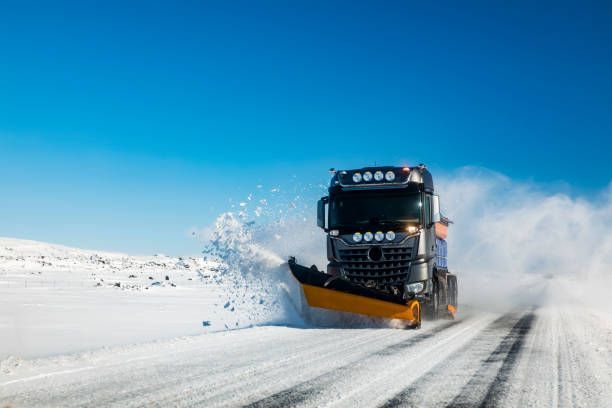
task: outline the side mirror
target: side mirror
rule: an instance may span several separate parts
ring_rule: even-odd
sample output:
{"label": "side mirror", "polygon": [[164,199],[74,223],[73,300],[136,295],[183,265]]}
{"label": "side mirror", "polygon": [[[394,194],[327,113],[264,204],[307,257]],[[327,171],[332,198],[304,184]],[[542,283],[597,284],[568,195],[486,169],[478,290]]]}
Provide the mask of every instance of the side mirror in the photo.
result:
{"label": "side mirror", "polygon": [[326,205],[329,201],[329,197],[322,197],[317,203],[317,226],[325,230],[326,230]]}
{"label": "side mirror", "polygon": [[439,196],[433,194],[432,199],[432,221],[433,223],[440,222],[441,220],[440,204],[439,200]]}

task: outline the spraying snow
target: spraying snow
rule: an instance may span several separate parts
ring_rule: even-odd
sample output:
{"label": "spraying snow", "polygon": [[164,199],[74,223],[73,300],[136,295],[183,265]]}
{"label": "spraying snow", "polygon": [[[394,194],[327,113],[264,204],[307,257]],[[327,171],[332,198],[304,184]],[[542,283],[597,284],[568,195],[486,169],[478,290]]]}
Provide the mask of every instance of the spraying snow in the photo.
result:
{"label": "spraying snow", "polygon": [[243,222],[232,213],[225,213],[218,217],[212,237],[204,252],[206,256],[215,260],[220,265],[217,273],[211,279],[213,283],[222,289],[218,306],[213,312],[214,316],[211,329],[218,329],[217,320],[226,329],[247,327],[258,324],[300,324],[301,321],[296,313],[295,307],[291,304],[290,293],[296,289],[287,275],[285,261],[276,253],[260,244],[255,238],[257,228],[253,222]]}
{"label": "spraying snow", "polygon": [[[298,247],[302,242],[298,240],[293,241],[293,245],[279,245],[280,238],[269,239],[272,230],[279,234],[289,234],[289,230],[304,231],[306,226],[296,226],[300,221],[294,220],[290,223],[258,224],[253,221],[242,220],[233,213],[224,213],[217,218],[211,238],[204,251],[206,258],[218,265],[217,272],[204,281],[220,289],[218,300],[214,308],[206,318],[210,320],[209,331],[250,327],[258,325],[283,325],[304,327],[310,325],[340,327],[378,327],[390,324],[395,326],[398,322],[386,322],[365,317],[321,310],[306,310],[300,287],[291,275],[286,261],[289,253],[298,254],[302,253]],[[323,235],[319,232],[319,239],[323,242]]]}

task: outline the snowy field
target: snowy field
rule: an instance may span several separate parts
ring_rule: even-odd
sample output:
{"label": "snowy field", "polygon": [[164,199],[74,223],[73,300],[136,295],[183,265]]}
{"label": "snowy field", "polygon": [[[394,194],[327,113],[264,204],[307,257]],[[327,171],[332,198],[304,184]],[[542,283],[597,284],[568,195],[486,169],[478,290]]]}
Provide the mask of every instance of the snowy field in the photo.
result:
{"label": "snowy field", "polygon": [[215,269],[215,265],[205,263],[201,257],[180,259],[163,256],[138,257],[95,251],[87,251],[28,241],[0,238],[0,359],[10,356],[38,357],[131,343],[202,333],[206,311],[211,309],[215,301],[214,289],[204,281]]}
{"label": "snowy field", "polygon": [[[612,315],[609,308],[589,297],[600,298],[606,287],[580,292],[572,280],[549,280],[537,304],[493,309],[463,305],[457,321],[425,322],[421,331],[399,330],[389,323],[322,317],[323,326],[307,325],[296,316],[290,300],[295,294],[281,260],[272,254],[246,248],[251,263],[240,267],[265,269],[264,282],[259,275],[222,276],[226,266],[203,258],[141,257],[81,250],[15,239],[0,239],[0,407],[49,406],[378,406],[573,406],[596,407],[612,406]],[[264,283],[280,281],[279,292]]]}

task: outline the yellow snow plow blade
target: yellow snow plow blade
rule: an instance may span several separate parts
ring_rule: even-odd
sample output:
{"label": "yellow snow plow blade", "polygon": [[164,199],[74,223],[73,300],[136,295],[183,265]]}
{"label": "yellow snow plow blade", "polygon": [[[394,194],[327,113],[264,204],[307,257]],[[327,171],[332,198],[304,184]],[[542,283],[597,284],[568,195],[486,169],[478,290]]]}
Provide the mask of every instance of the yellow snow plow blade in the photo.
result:
{"label": "yellow snow plow blade", "polygon": [[421,320],[421,304],[416,300],[404,302],[392,296],[369,289],[338,278],[334,278],[317,270],[314,266],[310,268],[297,264],[294,258],[289,258],[289,266],[292,273],[301,285],[309,306],[338,311],[392,319],[398,319],[409,321],[411,326],[419,328]]}
{"label": "yellow snow plow blade", "polygon": [[361,314],[376,317],[407,320],[414,322],[420,321],[420,305],[418,301],[412,300],[405,304],[392,303],[380,300],[309,285],[303,283],[302,287],[309,306],[340,311]]}

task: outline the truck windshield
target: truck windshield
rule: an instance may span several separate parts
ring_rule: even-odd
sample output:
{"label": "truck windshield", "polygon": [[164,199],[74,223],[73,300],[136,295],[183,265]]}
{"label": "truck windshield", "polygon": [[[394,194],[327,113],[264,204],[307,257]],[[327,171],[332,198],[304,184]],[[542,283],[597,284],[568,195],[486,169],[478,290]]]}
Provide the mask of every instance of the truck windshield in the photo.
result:
{"label": "truck windshield", "polygon": [[351,226],[357,224],[374,224],[413,223],[420,223],[421,217],[421,202],[419,193],[393,193],[387,192],[381,193],[362,192],[354,194],[341,195],[334,197],[330,200],[329,217],[331,227]]}

